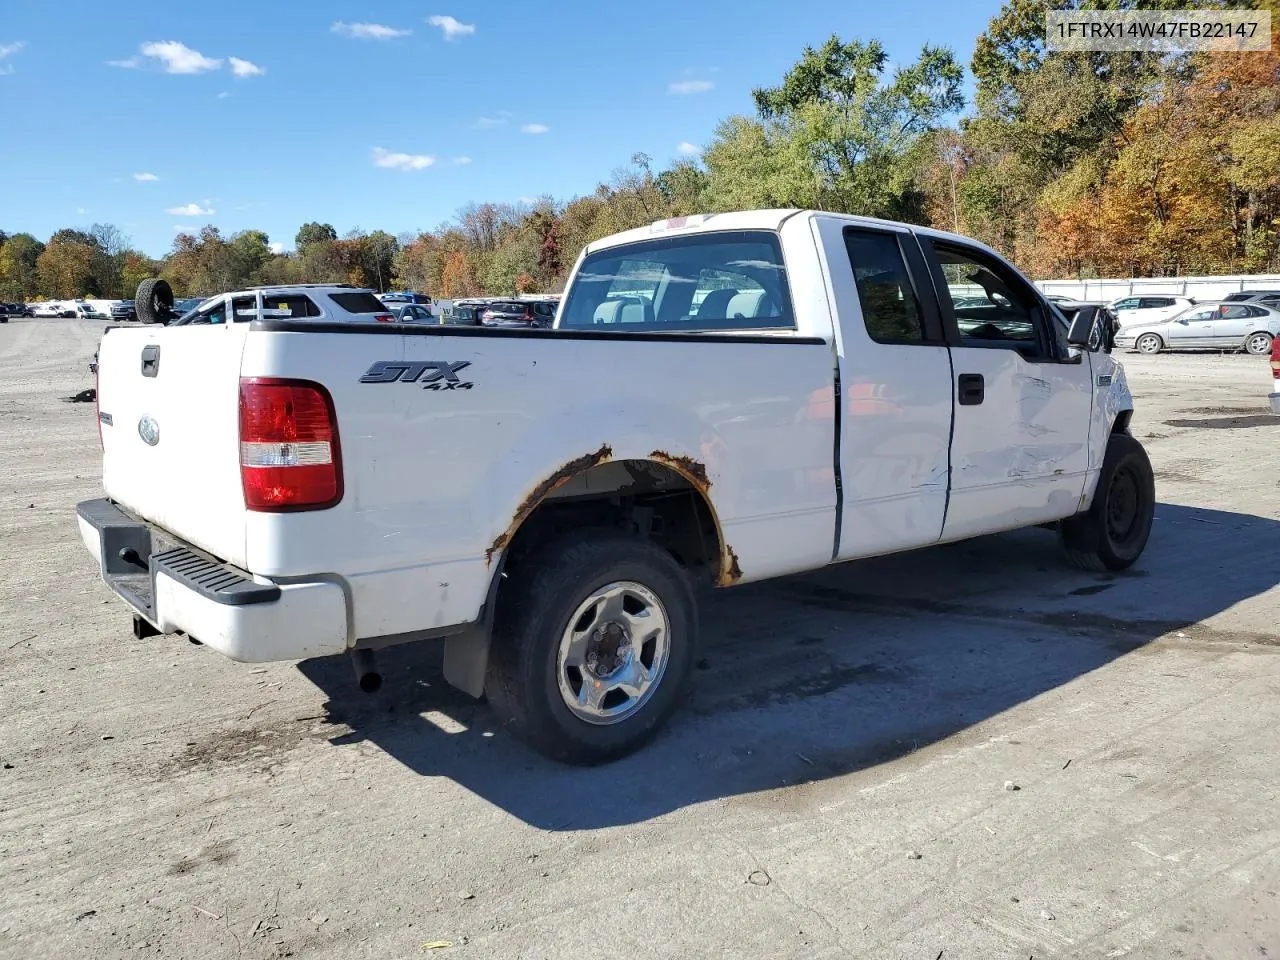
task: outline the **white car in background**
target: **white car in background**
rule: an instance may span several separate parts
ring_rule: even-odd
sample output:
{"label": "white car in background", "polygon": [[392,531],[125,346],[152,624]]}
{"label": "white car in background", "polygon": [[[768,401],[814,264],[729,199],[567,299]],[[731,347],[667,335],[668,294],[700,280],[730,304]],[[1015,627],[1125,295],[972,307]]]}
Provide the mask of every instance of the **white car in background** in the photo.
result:
{"label": "white car in background", "polygon": [[1176,350],[1244,350],[1252,355],[1265,356],[1271,353],[1273,340],[1280,336],[1280,311],[1261,303],[1223,302],[1199,304],[1166,321],[1124,325],[1115,337],[1115,344],[1118,349],[1133,350],[1146,354],[1155,354],[1167,349]]}
{"label": "white car in background", "polygon": [[1195,301],[1184,296],[1166,295],[1154,295],[1130,296],[1112,302],[1108,305],[1118,318],[1121,328],[1135,324],[1161,321],[1174,317],[1193,305]]}

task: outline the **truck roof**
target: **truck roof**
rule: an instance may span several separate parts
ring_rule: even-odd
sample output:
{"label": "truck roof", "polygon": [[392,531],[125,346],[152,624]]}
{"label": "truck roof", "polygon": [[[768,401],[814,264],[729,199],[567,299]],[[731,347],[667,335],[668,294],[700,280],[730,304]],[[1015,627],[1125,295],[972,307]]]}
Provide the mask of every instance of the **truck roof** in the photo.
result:
{"label": "truck roof", "polygon": [[656,239],[663,236],[742,230],[766,230],[777,231],[785,221],[796,215],[831,217],[861,225],[910,229],[921,235],[977,246],[1003,260],[1007,260],[997,251],[973,238],[914,224],[872,217],[813,209],[780,208],[710,214],[702,214],[671,218],[609,236],[588,244],[584,249],[584,255],[617,246]]}

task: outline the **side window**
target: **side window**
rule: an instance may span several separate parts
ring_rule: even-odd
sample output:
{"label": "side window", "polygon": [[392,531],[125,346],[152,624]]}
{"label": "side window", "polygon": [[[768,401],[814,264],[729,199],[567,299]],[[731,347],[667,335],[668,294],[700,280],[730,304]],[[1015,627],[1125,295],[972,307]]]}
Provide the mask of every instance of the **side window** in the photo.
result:
{"label": "side window", "polygon": [[226,324],[226,300],[220,299],[199,312],[189,322],[194,325],[213,324]]}
{"label": "side window", "polygon": [[1208,321],[1215,318],[1215,311],[1211,309],[1207,309],[1194,312],[1186,315],[1184,319],[1188,321]]}
{"label": "side window", "polygon": [[308,296],[296,294],[284,295],[280,294],[264,294],[262,312],[263,318],[278,319],[321,317],[321,311]]}
{"label": "side window", "polygon": [[[1262,317],[1270,315],[1268,310],[1258,306],[1251,306],[1249,309],[1249,315],[1253,317]],[[1269,301],[1263,301],[1263,303],[1267,303]]]}
{"label": "side window", "polygon": [[916,296],[898,238],[895,234],[849,228],[843,232],[867,333],[875,342],[890,343],[900,342],[919,343],[925,339],[920,304]]}
{"label": "side window", "polygon": [[257,315],[256,297],[237,297],[232,300],[233,323],[248,322],[256,319]]}
{"label": "side window", "polygon": [[1251,308],[1247,306],[1238,304],[1226,305],[1219,308],[1219,317],[1225,319],[1242,319],[1254,315],[1252,311],[1257,308]]}
{"label": "side window", "polygon": [[1117,310],[1129,310],[1138,308],[1139,300],[1131,297],[1117,302],[1113,308]]}
{"label": "side window", "polygon": [[1040,350],[1040,338],[1036,328],[1036,318],[1039,313],[1038,304],[1016,279],[1010,276],[1003,266],[977,252],[934,244],[951,301],[962,345],[1002,346],[1011,348]]}

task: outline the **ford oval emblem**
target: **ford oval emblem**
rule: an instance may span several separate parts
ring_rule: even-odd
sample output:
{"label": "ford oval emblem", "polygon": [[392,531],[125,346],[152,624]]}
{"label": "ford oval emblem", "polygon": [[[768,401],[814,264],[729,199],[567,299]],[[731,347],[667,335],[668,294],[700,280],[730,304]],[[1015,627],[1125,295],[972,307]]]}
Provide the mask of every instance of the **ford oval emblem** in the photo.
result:
{"label": "ford oval emblem", "polygon": [[159,427],[157,421],[149,415],[145,415],[138,421],[138,433],[145,443],[151,446],[155,446],[158,444],[160,437]]}

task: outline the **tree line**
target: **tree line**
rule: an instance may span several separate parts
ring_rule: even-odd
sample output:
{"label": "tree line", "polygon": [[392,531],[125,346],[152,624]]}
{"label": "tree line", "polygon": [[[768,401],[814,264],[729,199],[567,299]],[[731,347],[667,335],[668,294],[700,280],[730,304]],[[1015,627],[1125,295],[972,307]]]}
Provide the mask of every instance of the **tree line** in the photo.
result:
{"label": "tree line", "polygon": [[[980,37],[970,67],[977,85],[974,104],[963,102],[963,69],[948,49],[926,46],[914,62],[892,69],[880,42],[837,38],[805,51],[777,86],[752,91],[755,113],[723,119],[700,155],[657,170],[643,153],[588,193],[563,202],[547,196],[529,204],[476,203],[463,207],[450,223],[416,235],[354,230],[341,237],[329,223],[308,222],[296,233],[292,252],[275,253],[263,231],[247,230],[226,237],[213,225],[176,236],[171,252],[157,262],[137,252],[111,224],[56,231],[45,244],[28,234],[0,235],[0,299],[128,296],[144,276],[163,275],[180,295],[206,294],[256,283],[348,282],[381,290],[406,287],[445,297],[559,290],[583,245],[609,234],[674,216],[766,207],[811,207],[925,224],[979,238],[1039,278],[1280,272],[1280,43],[1264,54],[1050,53],[1044,43],[1046,0],[1008,0]],[[1073,6],[1114,9],[1138,6],[1136,0],[1076,0]],[[1185,8],[1188,0],[1143,0],[1142,7]],[[1257,0],[1279,20],[1278,0]]]}

